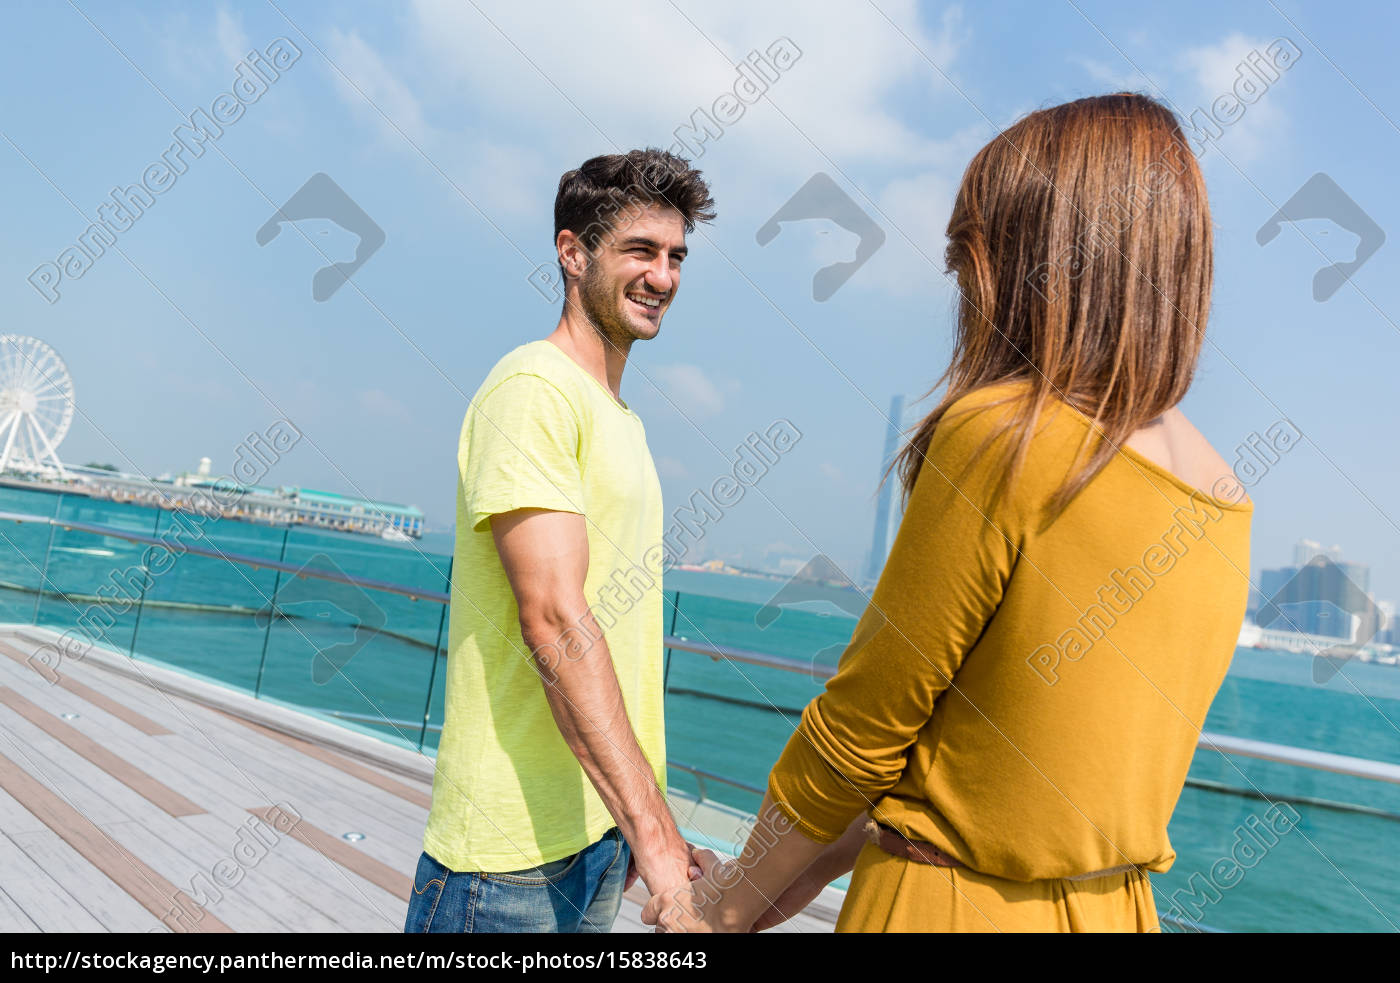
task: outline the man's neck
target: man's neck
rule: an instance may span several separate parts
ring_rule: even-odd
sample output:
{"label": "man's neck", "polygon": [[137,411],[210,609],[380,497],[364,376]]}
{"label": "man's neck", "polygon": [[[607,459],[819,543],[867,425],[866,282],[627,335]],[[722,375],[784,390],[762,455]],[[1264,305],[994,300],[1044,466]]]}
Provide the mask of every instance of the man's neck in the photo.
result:
{"label": "man's neck", "polygon": [[560,320],[554,332],[546,338],[592,376],[620,402],[620,383],[630,349],[630,339],[621,345],[605,339],[593,324],[582,316],[570,317],[567,312]]}

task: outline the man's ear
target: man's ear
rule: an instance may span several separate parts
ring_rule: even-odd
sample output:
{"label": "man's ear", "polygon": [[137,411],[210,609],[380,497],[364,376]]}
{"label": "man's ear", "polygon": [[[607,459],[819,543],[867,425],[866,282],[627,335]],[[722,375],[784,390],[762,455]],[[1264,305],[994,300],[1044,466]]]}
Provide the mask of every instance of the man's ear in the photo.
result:
{"label": "man's ear", "polygon": [[587,250],[578,237],[571,230],[565,229],[559,232],[556,241],[557,252],[566,277],[578,278],[582,276],[587,267],[590,258]]}

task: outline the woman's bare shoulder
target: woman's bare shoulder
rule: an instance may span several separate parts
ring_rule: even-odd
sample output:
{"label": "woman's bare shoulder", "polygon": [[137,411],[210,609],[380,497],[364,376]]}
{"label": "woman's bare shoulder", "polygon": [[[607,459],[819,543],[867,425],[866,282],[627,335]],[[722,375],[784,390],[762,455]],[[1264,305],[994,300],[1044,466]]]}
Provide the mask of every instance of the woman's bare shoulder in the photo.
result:
{"label": "woman's bare shoulder", "polygon": [[1193,487],[1208,492],[1228,488],[1232,496],[1237,492],[1242,499],[1243,490],[1234,488],[1240,484],[1229,463],[1177,406],[1131,435],[1126,442],[1129,447]]}

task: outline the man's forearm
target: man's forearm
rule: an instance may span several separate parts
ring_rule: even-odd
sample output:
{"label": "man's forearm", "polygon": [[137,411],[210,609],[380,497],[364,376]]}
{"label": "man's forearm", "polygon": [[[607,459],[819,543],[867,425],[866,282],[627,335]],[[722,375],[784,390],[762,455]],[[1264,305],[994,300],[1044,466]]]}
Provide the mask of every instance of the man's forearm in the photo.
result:
{"label": "man's forearm", "polygon": [[578,760],[633,851],[640,876],[653,893],[689,882],[689,849],[675,825],[650,765],[639,745],[629,719],[606,641],[597,630],[592,643],[581,653],[563,653],[557,642],[566,629],[578,625],[577,618],[550,618],[521,626],[525,643],[534,652],[553,717],[566,743]]}

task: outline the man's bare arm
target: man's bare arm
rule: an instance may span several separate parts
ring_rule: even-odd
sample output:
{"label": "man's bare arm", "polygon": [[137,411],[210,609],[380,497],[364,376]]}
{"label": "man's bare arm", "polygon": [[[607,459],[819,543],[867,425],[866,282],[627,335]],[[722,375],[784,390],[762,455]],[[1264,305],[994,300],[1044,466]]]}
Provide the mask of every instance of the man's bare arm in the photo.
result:
{"label": "man's bare arm", "polygon": [[[583,591],[590,561],[585,518],[577,513],[524,509],[492,517],[492,528],[497,550],[518,604],[523,639],[535,657],[555,723],[631,847],[638,873],[652,895],[690,883],[691,851],[677,829],[628,718],[607,642],[589,610]],[[570,632],[568,647],[560,641],[571,628],[582,629],[594,642]]]}

